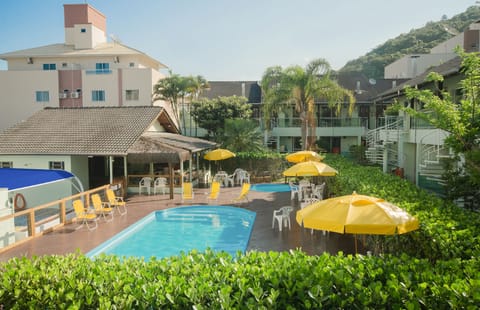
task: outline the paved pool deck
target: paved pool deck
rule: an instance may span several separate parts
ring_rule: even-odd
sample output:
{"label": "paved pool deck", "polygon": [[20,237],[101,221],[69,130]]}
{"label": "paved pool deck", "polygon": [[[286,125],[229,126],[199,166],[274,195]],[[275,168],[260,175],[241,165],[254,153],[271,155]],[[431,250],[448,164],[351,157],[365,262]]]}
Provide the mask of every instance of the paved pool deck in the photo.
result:
{"label": "paved pool deck", "polygon": [[[290,199],[290,192],[265,192],[251,191],[248,195],[250,202],[232,203],[233,199],[239,196],[242,187],[237,187],[222,188],[218,200],[208,203],[206,198],[209,190],[204,188],[194,188],[194,200],[187,203],[182,203],[180,194],[176,194],[173,200],[169,199],[169,195],[134,195],[127,197],[128,214],[121,216],[115,213],[114,220],[108,223],[99,218],[97,230],[89,231],[85,226],[78,229],[78,224],[72,223],[12,248],[0,254],[0,261],[5,261],[13,257],[29,257],[56,254],[60,255],[79,252],[86,253],[153,211],[186,205],[225,205],[241,207],[256,212],[256,219],[247,250],[268,251],[286,251],[300,249],[310,255],[317,255],[326,252],[334,254],[340,251],[346,254],[355,254],[355,243],[352,235],[331,233],[325,234],[320,231],[313,231],[300,227],[295,220],[295,214],[299,207],[299,202]],[[291,229],[285,228],[279,231],[277,223],[272,230],[272,219],[273,211],[283,206],[293,206],[295,211],[291,213]],[[363,250],[359,243],[359,254]]]}

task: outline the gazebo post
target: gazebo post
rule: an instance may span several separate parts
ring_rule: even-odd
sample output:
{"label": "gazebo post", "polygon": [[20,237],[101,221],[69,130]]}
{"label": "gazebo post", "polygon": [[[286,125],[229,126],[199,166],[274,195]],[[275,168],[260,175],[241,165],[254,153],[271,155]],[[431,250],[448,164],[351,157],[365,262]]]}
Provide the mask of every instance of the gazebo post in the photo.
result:
{"label": "gazebo post", "polygon": [[174,179],[173,166],[171,162],[168,163],[169,168],[170,182],[170,199],[174,199]]}

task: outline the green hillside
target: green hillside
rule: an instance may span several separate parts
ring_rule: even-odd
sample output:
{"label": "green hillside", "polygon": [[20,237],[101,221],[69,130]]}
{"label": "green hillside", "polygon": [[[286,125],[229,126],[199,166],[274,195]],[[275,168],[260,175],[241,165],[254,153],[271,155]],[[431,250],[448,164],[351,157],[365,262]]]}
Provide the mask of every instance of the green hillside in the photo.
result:
{"label": "green hillside", "polygon": [[464,12],[449,19],[445,17],[441,20],[436,22],[429,22],[423,27],[418,29],[414,29],[407,33],[398,36],[373,49],[371,52],[354,60],[349,61],[344,67],[340,69],[340,72],[360,72],[370,78],[374,78],[378,79],[383,78],[385,66],[397,60],[406,54],[421,53],[429,53],[431,48],[452,37],[457,33],[463,32],[471,23],[480,20],[480,6],[472,6]]}

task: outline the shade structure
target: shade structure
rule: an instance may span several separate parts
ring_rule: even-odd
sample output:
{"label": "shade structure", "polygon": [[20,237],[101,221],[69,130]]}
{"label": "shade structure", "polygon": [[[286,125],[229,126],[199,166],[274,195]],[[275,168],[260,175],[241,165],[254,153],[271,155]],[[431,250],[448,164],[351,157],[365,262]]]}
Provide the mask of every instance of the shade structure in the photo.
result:
{"label": "shade structure", "polygon": [[235,154],[232,152],[226,149],[217,149],[211,151],[206,154],[205,153],[204,159],[212,161],[223,160],[233,157],[235,157]]}
{"label": "shade structure", "polygon": [[419,223],[417,219],[409,214],[404,210],[382,199],[363,195],[354,194],[323,200],[312,204],[297,212],[296,217],[297,222],[307,228],[330,231],[340,233],[367,234],[390,235],[406,233],[415,230],[419,228]]}
{"label": "shade structure", "polygon": [[290,162],[295,163],[297,163],[309,161],[316,161],[318,162],[325,158],[316,152],[312,151],[299,151],[294,153],[286,155],[285,159]]}
{"label": "shade structure", "polygon": [[321,162],[313,161],[308,161],[304,162],[298,163],[284,171],[283,175],[288,177],[303,176],[335,176],[338,172],[338,171],[326,164]]}

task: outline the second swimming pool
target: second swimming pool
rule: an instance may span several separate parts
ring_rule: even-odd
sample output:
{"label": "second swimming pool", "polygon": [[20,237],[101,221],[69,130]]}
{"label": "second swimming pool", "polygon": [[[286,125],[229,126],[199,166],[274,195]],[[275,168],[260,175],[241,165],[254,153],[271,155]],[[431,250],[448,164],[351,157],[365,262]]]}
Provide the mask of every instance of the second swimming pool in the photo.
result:
{"label": "second swimming pool", "polygon": [[190,206],[167,209],[153,212],[143,219],[118,234],[86,254],[90,257],[94,257],[102,253],[128,257],[132,256],[142,257],[146,260],[153,256],[161,258],[178,255],[182,252],[186,253],[194,249],[202,252],[209,248],[215,251],[225,251],[234,256],[239,251],[245,252],[249,241],[256,214],[249,210],[227,206]]}

